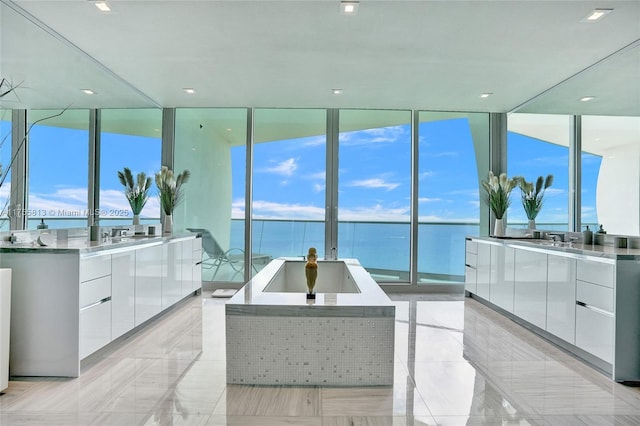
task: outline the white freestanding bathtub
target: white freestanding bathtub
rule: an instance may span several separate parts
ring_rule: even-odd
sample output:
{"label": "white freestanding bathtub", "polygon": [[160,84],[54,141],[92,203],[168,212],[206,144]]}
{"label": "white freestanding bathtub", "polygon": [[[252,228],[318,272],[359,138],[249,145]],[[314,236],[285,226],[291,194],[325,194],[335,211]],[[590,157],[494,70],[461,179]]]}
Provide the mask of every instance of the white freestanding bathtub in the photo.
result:
{"label": "white freestanding bathtub", "polygon": [[319,261],[315,300],[306,300],[305,261],[282,258],[273,260],[226,303],[226,336],[227,382],[233,384],[369,386],[378,385],[391,385],[393,381],[395,307],[366,270],[355,260]]}

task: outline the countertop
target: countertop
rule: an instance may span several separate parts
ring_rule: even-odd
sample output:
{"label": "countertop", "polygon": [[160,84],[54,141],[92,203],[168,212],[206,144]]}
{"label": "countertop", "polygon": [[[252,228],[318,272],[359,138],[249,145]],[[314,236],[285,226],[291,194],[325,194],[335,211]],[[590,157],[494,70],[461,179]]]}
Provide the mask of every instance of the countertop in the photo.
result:
{"label": "countertop", "polygon": [[467,239],[482,241],[538,251],[552,252],[566,255],[593,257],[604,259],[617,260],[640,260],[640,249],[634,248],[618,248],[609,243],[602,245],[589,244],[585,245],[579,242],[555,242],[545,239],[540,239],[509,237],[505,238],[468,236]]}
{"label": "countertop", "polygon": [[[264,308],[272,306],[274,315],[287,316],[287,310],[291,310],[299,313],[300,309],[313,310],[314,315],[320,314],[320,310],[330,311],[335,309],[346,316],[388,316],[393,310],[387,308],[394,308],[393,303],[356,259],[337,259],[345,262],[361,293],[325,293],[317,292],[315,300],[307,300],[304,292],[297,293],[291,292],[265,292],[264,290],[272,278],[285,261],[293,261],[304,262],[299,257],[294,259],[290,258],[280,258],[274,259],[233,296],[226,304],[227,314],[257,313],[268,314]],[[321,269],[323,262],[336,262],[331,260],[318,260],[318,268]],[[345,306],[353,309],[343,310]]]}
{"label": "countertop", "polygon": [[133,247],[137,248],[144,245],[158,245],[173,240],[195,238],[197,234],[191,233],[179,233],[168,235],[156,235],[152,236],[144,235],[132,235],[120,237],[110,237],[104,240],[96,241],[90,241],[88,236],[76,236],[58,240],[52,232],[45,246],[40,245],[36,240],[30,241],[20,241],[16,243],[11,243],[4,240],[0,246],[0,253],[38,253],[42,254],[63,253],[77,253],[84,256],[96,254],[104,254],[121,251],[126,251]]}

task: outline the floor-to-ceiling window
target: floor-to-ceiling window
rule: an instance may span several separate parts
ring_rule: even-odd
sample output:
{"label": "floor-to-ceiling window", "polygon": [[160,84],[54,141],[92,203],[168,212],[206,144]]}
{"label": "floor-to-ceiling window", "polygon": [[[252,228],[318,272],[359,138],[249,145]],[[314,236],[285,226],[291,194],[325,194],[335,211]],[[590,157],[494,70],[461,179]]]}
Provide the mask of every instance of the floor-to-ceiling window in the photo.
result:
{"label": "floor-to-ceiling window", "polygon": [[[535,183],[539,175],[545,179],[549,174],[553,175],[553,184],[545,191],[543,206],[535,219],[536,227],[549,230],[569,230],[569,147],[571,136],[572,116],[564,115],[529,114],[512,114],[508,116],[507,157],[508,173],[509,177],[522,176],[526,181]],[[508,226],[513,227],[527,227],[528,218],[522,205],[520,189],[516,188],[512,191],[511,205],[507,212]]]}
{"label": "floor-to-ceiling window", "polygon": [[339,115],[338,230],[338,256],[345,258],[356,258],[379,281],[391,282],[398,281],[405,282],[409,281],[410,255],[411,173],[411,112],[391,110],[341,110]]}
{"label": "floor-to-ceiling window", "polygon": [[594,230],[600,223],[608,233],[640,236],[640,117],[604,116],[582,116],[582,185],[581,189],[582,201],[582,224],[591,226]]}
{"label": "floor-to-ceiling window", "polygon": [[324,256],[326,138],[326,111],[322,109],[256,109],[254,113],[252,229],[253,257],[259,262],[261,255],[273,257],[306,255],[309,247],[315,247],[320,257]]}
{"label": "floor-to-ceiling window", "polygon": [[244,278],[244,241],[245,233],[244,220],[245,210],[247,118],[247,110],[242,108],[229,109],[221,108],[177,108],[176,112],[174,169],[177,174],[188,169],[192,177],[183,187],[183,199],[174,212],[175,229],[192,229],[203,233],[203,248],[202,279],[206,281],[229,281],[242,282]]}
{"label": "floor-to-ceiling window", "polygon": [[87,227],[88,209],[88,178],[89,110],[67,110],[63,112],[54,110],[29,110],[26,115],[30,130],[28,136],[28,206],[26,210],[28,214],[28,229],[34,229],[42,220],[51,228]]}
{"label": "floor-to-ceiling window", "polygon": [[0,209],[0,231],[4,231],[8,230],[10,226],[8,218],[8,213],[11,185],[12,129],[12,111],[9,109],[0,109]]}
{"label": "floor-to-ceiling window", "polygon": [[480,221],[480,179],[485,179],[488,168],[489,142],[489,115],[484,113],[463,113],[419,112],[419,160],[418,175],[419,179],[418,216],[418,283],[423,284],[449,282],[453,283],[463,281],[465,248],[465,235],[479,235]]}
{"label": "floor-to-ceiling window", "polygon": [[[100,222],[101,226],[131,224],[133,214],[124,193],[124,188],[118,179],[117,172],[122,171],[126,167],[131,170],[135,180],[140,172],[153,179],[156,172],[160,169],[161,157],[161,145],[162,111],[158,109],[105,109],[101,111],[100,154],[100,172],[99,176],[100,188]],[[160,209],[154,180],[149,191],[149,198],[140,215],[141,223],[158,223],[160,216]]]}

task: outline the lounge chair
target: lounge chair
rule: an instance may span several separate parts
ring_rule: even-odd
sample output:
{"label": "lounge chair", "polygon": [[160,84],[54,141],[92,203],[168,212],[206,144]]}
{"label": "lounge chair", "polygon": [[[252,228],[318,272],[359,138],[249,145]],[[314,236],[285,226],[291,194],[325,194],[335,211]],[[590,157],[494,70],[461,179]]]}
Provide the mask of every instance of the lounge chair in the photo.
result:
{"label": "lounge chair", "polygon": [[[233,269],[236,274],[242,271],[244,266],[244,250],[237,248],[231,248],[225,251],[222,248],[211,233],[207,229],[199,228],[187,228],[188,231],[200,234],[202,237],[203,259],[201,263],[203,269],[215,269],[210,281],[214,280],[221,266],[227,265]],[[256,254],[252,253],[251,260],[252,267],[255,272],[258,272],[255,263],[261,263],[266,264],[271,260],[271,256],[264,254]]]}

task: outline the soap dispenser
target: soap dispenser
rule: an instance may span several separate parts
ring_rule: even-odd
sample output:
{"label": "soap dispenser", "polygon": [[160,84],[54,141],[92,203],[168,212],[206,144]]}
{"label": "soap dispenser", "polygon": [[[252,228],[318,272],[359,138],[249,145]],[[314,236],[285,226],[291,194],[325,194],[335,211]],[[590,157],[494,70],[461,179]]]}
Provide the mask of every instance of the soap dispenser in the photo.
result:
{"label": "soap dispenser", "polygon": [[588,224],[583,232],[583,245],[593,244],[592,243],[593,234],[592,232],[589,228]]}
{"label": "soap dispenser", "polygon": [[37,225],[37,229],[41,230],[42,229],[48,229],[48,225],[44,223],[44,219],[41,219],[41,223]]}

